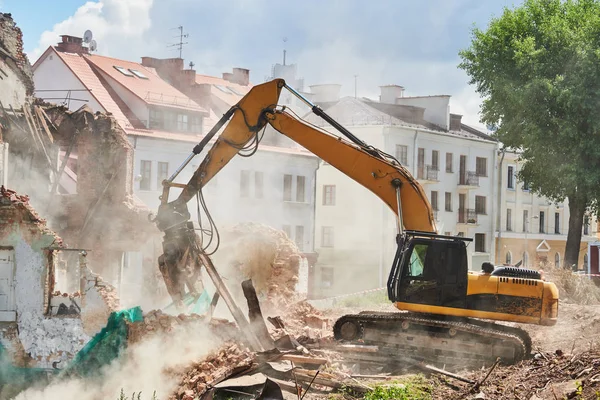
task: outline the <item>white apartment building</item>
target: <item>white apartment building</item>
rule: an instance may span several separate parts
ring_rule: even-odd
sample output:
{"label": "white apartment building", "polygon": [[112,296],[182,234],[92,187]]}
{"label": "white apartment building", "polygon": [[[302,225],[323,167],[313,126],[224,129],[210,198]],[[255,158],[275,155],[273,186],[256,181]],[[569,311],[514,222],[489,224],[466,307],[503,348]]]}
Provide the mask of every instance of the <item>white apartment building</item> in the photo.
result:
{"label": "white apartment building", "polygon": [[[499,212],[497,216],[498,220],[496,224],[496,254],[495,263],[500,264],[515,264],[522,260],[524,266],[532,266],[547,262],[556,266],[563,266],[568,229],[569,213],[568,201],[553,203],[549,199],[536,195],[530,191],[527,184],[518,180],[517,175],[521,168],[522,164],[517,153],[501,150],[498,154],[498,169],[502,172],[498,184],[500,188],[497,200]],[[588,248],[589,244],[596,241],[597,221],[589,214],[584,219],[581,248],[578,264],[575,269],[588,271]]]}
{"label": "white apartment building", "polygon": [[[461,116],[449,113],[449,96],[403,97],[403,88],[395,85],[382,87],[380,102],[348,97],[338,99],[339,86],[320,85],[313,100],[322,104],[327,113],[364,141],[394,156],[410,170],[423,186],[433,207],[438,233],[470,237],[475,240],[468,247],[470,269],[479,270],[482,262],[494,259],[495,208],[496,180],[495,162],[498,144],[487,135],[461,123]],[[328,164],[322,163],[317,172],[316,248],[318,255],[315,295],[328,296],[385,286],[395,250],[396,227],[393,214],[377,197]],[[335,133],[316,116],[306,116],[309,121]]]}
{"label": "white apartment building", "polygon": [[[159,60],[147,57],[140,63],[89,54],[80,37],[64,36],[61,44],[48,48],[33,66],[36,96],[51,102],[63,103],[73,110],[87,104],[93,111],[110,112],[125,131],[134,149],[134,194],[151,209],[157,210],[162,189],[162,180],[168,178],[192,151],[194,147],[219,118],[221,112],[238,102],[251,88],[248,70],[234,69],[234,73],[224,73],[222,78],[201,75],[190,69],[183,70],[183,59]],[[235,157],[209,184],[204,193],[211,214],[219,227],[250,221],[286,228],[301,250],[309,255],[313,250],[316,172],[318,158],[297,146],[284,146],[266,140],[259,148],[256,154],[249,158]],[[125,270],[131,271],[130,276],[141,276],[142,264],[147,268],[156,268],[156,253],[161,254],[160,244],[152,243],[153,252],[124,255]],[[203,158],[205,152],[193,160],[176,181],[186,183]],[[188,204],[193,220],[197,219],[195,199]],[[173,68],[167,70],[159,69],[166,65]],[[178,190],[172,190],[173,196],[178,195]]]}

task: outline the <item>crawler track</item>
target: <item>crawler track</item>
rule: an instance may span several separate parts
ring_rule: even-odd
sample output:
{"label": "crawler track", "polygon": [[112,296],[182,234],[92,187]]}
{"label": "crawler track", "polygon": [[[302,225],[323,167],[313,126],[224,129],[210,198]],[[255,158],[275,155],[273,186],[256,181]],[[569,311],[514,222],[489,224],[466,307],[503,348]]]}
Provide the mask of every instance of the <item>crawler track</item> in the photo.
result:
{"label": "crawler track", "polygon": [[363,313],[343,316],[337,320],[334,326],[334,336],[337,341],[348,344],[373,345],[378,347],[377,355],[357,355],[366,360],[370,357],[379,359],[383,356],[391,362],[409,359],[422,362],[429,362],[451,366],[479,366],[494,362],[499,356],[504,363],[513,364],[525,358],[531,353],[531,340],[527,332],[521,329],[479,320],[465,318],[441,317],[437,315],[418,314],[405,312],[389,313],[379,313],[365,312]]}

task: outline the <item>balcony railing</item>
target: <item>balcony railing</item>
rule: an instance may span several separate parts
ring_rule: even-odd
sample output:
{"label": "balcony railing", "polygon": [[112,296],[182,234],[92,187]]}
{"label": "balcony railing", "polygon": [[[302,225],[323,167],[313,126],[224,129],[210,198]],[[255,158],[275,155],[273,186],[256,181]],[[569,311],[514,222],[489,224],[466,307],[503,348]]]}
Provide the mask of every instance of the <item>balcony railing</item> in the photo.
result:
{"label": "balcony railing", "polygon": [[475,210],[473,209],[459,209],[458,214],[458,223],[465,224],[477,224],[477,215]]}
{"label": "balcony railing", "polygon": [[459,174],[459,185],[462,186],[470,186],[479,187],[479,176],[473,171],[464,171]]}
{"label": "balcony railing", "polygon": [[421,180],[432,181],[438,181],[438,176],[439,168],[430,165],[424,166],[426,165],[419,165],[417,171],[417,179]]}

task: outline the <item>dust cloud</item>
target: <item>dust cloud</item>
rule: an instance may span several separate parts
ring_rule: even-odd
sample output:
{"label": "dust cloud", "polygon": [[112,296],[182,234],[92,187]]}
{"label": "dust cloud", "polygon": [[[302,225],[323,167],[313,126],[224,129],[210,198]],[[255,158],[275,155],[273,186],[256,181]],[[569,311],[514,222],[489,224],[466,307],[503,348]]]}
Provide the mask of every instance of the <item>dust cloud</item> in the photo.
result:
{"label": "dust cloud", "polygon": [[95,379],[73,379],[56,382],[43,389],[28,389],[17,396],[14,400],[87,400],[118,399],[122,389],[128,397],[134,392],[142,392],[141,398],[149,400],[156,391],[156,398],[161,399],[167,398],[176,388],[178,381],[178,373],[184,370],[190,363],[200,360],[218,347],[221,341],[213,335],[205,324],[199,322],[188,325],[169,334],[156,334],[129,348],[125,355],[100,372]]}

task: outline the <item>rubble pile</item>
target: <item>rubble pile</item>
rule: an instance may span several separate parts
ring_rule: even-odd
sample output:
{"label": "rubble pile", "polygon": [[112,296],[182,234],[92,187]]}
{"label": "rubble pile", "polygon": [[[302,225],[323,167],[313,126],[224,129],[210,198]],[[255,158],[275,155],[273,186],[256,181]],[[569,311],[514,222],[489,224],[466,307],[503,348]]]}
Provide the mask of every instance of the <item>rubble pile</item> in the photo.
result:
{"label": "rubble pile", "polygon": [[254,223],[241,223],[224,232],[222,236],[221,247],[215,258],[215,265],[230,266],[230,274],[239,280],[240,274],[246,279],[252,279],[258,295],[275,304],[287,304],[295,296],[299,272],[299,267],[302,256],[296,244],[283,232],[262,224]]}
{"label": "rubble pile", "polygon": [[254,362],[255,358],[255,354],[239,347],[239,345],[233,342],[227,342],[214,352],[209,355],[205,358],[189,366],[183,374],[176,371],[168,371],[166,372],[180,377],[178,387],[175,392],[168,398],[171,400],[194,400],[204,394],[209,388],[238,371],[242,371],[250,367]]}
{"label": "rubble pile", "polygon": [[301,301],[287,306],[283,312],[281,318],[284,323],[284,329],[274,329],[273,334],[275,340],[284,334],[289,334],[295,337],[301,344],[312,343],[317,340],[331,335],[332,321],[321,312],[315,308],[309,303],[305,301]]}
{"label": "rubble pile", "polygon": [[190,331],[197,335],[200,329],[208,328],[212,334],[223,340],[239,340],[239,332],[235,323],[226,320],[213,318],[207,324],[205,317],[195,314],[188,315],[182,314],[175,316],[167,314],[159,310],[152,310],[144,315],[143,321],[132,323],[128,325],[128,343],[131,344],[137,343],[153,335],[163,333],[172,333],[176,330],[181,329],[185,329]]}
{"label": "rubble pile", "polygon": [[[590,399],[595,398],[600,390],[600,351],[587,351],[568,355],[559,350],[554,353],[537,353],[533,358],[511,366],[499,366],[493,370],[489,376],[477,390],[473,391],[473,386],[466,385],[456,381],[452,381],[452,385],[436,385],[438,390],[433,398],[439,399],[483,398],[487,400],[504,399],[531,399],[535,400],[573,398]],[[483,370],[472,374],[470,378],[477,382],[482,382],[490,370]]]}
{"label": "rubble pile", "polygon": [[561,300],[583,305],[600,305],[600,288],[588,277],[573,273],[570,269],[562,268],[557,268],[552,265],[549,264],[538,267],[543,271],[547,280],[556,284],[560,295]]}

